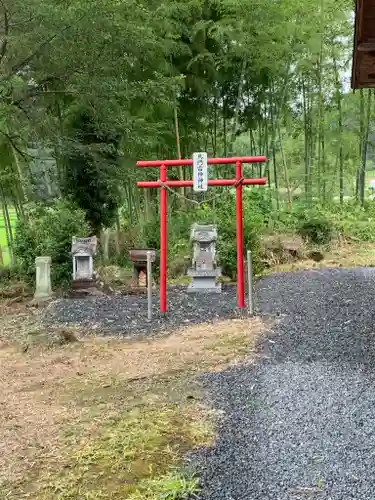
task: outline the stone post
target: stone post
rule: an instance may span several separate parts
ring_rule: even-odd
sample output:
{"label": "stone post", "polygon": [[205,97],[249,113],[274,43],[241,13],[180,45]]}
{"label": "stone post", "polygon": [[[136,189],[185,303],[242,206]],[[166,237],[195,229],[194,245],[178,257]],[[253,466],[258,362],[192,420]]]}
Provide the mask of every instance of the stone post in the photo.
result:
{"label": "stone post", "polygon": [[34,296],[34,300],[39,301],[47,300],[52,297],[51,276],[51,258],[46,256],[45,256],[35,258],[36,272],[36,287]]}

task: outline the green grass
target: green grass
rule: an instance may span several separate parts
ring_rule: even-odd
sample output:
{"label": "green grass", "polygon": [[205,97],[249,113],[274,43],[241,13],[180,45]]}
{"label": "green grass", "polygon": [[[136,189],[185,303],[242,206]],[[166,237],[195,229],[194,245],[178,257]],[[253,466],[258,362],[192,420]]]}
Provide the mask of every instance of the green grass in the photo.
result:
{"label": "green grass", "polygon": [[[4,217],[2,213],[0,215],[0,247],[2,250],[3,259],[3,263],[5,266],[9,264],[10,259],[9,256],[8,245],[6,236],[5,225]],[[10,208],[9,213],[11,221],[12,228],[14,229],[16,224],[17,218],[16,213],[14,209]]]}
{"label": "green grass", "polygon": [[38,500],[45,500],[56,497],[60,500],[72,500],[84,497],[92,499],[125,498],[132,500],[147,500],[184,498],[197,491],[197,485],[193,478],[189,479],[183,477],[173,465],[177,466],[181,454],[195,447],[197,438],[192,435],[192,428],[182,411],[178,411],[173,404],[160,407],[150,405],[145,408],[136,408],[102,424],[102,431],[96,439],[91,440],[71,457],[71,465],[62,476],[49,477],[39,493]]}

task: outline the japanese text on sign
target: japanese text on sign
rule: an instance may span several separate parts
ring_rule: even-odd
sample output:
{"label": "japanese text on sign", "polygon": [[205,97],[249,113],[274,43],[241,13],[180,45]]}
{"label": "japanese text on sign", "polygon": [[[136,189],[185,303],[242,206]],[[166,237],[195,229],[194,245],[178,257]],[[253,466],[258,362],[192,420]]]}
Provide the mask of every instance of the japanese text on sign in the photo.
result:
{"label": "japanese text on sign", "polygon": [[203,152],[193,153],[193,178],[194,182],[193,187],[194,191],[197,192],[207,191],[208,185],[208,180],[207,157],[207,153]]}

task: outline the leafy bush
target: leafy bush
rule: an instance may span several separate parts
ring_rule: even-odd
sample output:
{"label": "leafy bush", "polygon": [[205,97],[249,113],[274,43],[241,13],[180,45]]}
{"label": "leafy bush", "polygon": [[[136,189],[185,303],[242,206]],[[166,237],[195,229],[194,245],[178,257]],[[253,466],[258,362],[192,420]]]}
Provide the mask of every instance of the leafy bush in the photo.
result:
{"label": "leafy bush", "polygon": [[328,244],[332,239],[334,235],[334,231],[335,227],[332,220],[323,216],[314,216],[301,222],[298,228],[298,233],[306,240],[312,243],[317,244]]}
{"label": "leafy bush", "polygon": [[65,174],[63,186],[65,196],[70,197],[79,207],[85,211],[86,216],[95,234],[99,235],[102,227],[109,227],[114,223],[120,202],[121,170],[118,166],[119,150],[119,137],[115,130],[110,130],[106,123],[101,123],[91,106],[71,106],[65,129],[69,131],[70,137],[66,145],[65,158]]}
{"label": "leafy bush", "polygon": [[59,201],[51,206],[35,206],[28,208],[25,220],[19,220],[17,224],[14,243],[14,253],[20,267],[20,271],[24,278],[29,281],[34,280],[35,272],[35,258],[39,256],[50,256],[52,261],[51,278],[54,285],[60,285],[69,280],[72,272],[72,260],[70,255],[72,236],[76,235],[87,236],[92,233],[85,219],[85,213],[68,202],[64,201]]}
{"label": "leafy bush", "polygon": [[374,243],[375,241],[375,219],[370,218],[366,221],[346,219],[340,222],[339,226],[340,232],[345,238],[353,238],[360,241]]}
{"label": "leafy bush", "polygon": [[[236,278],[237,264],[236,227],[235,205],[231,199],[226,207],[223,206],[217,221],[219,237],[218,246],[218,256],[224,275],[232,278]],[[243,226],[244,236],[244,253],[248,250],[252,250],[253,268],[256,274],[261,271],[263,266],[259,256],[260,242],[260,237],[264,229],[265,220],[264,219],[264,214],[256,210],[252,201],[245,199],[243,204],[244,214]]]}
{"label": "leafy bush", "polygon": [[337,224],[339,232],[346,238],[353,238],[362,241],[371,242],[375,242],[375,206],[373,202],[365,204],[364,208],[353,203],[346,203],[338,208],[334,206],[335,215],[337,219]]}
{"label": "leafy bush", "polygon": [[272,215],[272,201],[270,198],[270,194],[268,190],[263,188],[261,189],[255,189],[251,190],[247,189],[244,192],[244,208],[247,212],[251,212],[255,214],[259,220],[262,216],[264,224],[268,224]]}

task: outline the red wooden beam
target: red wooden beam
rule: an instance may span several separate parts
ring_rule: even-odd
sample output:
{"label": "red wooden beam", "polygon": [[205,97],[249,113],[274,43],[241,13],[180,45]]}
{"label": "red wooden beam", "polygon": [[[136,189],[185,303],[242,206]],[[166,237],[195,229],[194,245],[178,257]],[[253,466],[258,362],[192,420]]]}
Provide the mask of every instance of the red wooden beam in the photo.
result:
{"label": "red wooden beam", "polygon": [[[165,313],[167,310],[167,191],[166,187],[162,187],[160,191],[160,311]],[[160,179],[164,184],[167,180],[167,170],[164,164],[160,168]]]}
{"label": "red wooden beam", "polygon": [[[155,181],[137,181],[137,187],[144,188],[158,188],[164,185],[172,188],[179,187],[189,187],[193,186],[193,180],[186,180],[182,181],[178,180],[168,180],[163,183],[159,180]],[[212,179],[208,181],[208,186],[233,186],[237,184],[237,179]],[[264,178],[246,178],[241,180],[241,185],[266,185],[268,179]]]}
{"label": "red wooden beam", "polygon": [[[241,157],[219,158],[208,158],[208,164],[212,165],[231,164],[235,164],[239,162],[247,164],[252,163],[262,163],[266,162],[266,156],[255,156],[251,157]],[[164,164],[166,167],[187,166],[193,166],[193,159],[185,159],[183,160],[167,160],[137,161],[136,166],[140,168],[151,167],[160,167]]]}
{"label": "red wooden beam", "polygon": [[242,164],[239,160],[236,164],[236,235],[237,257],[237,302],[239,308],[245,308],[244,289],[244,273],[243,250],[244,239],[243,230],[243,201],[242,196],[243,192],[242,175],[243,175],[242,168]]}

